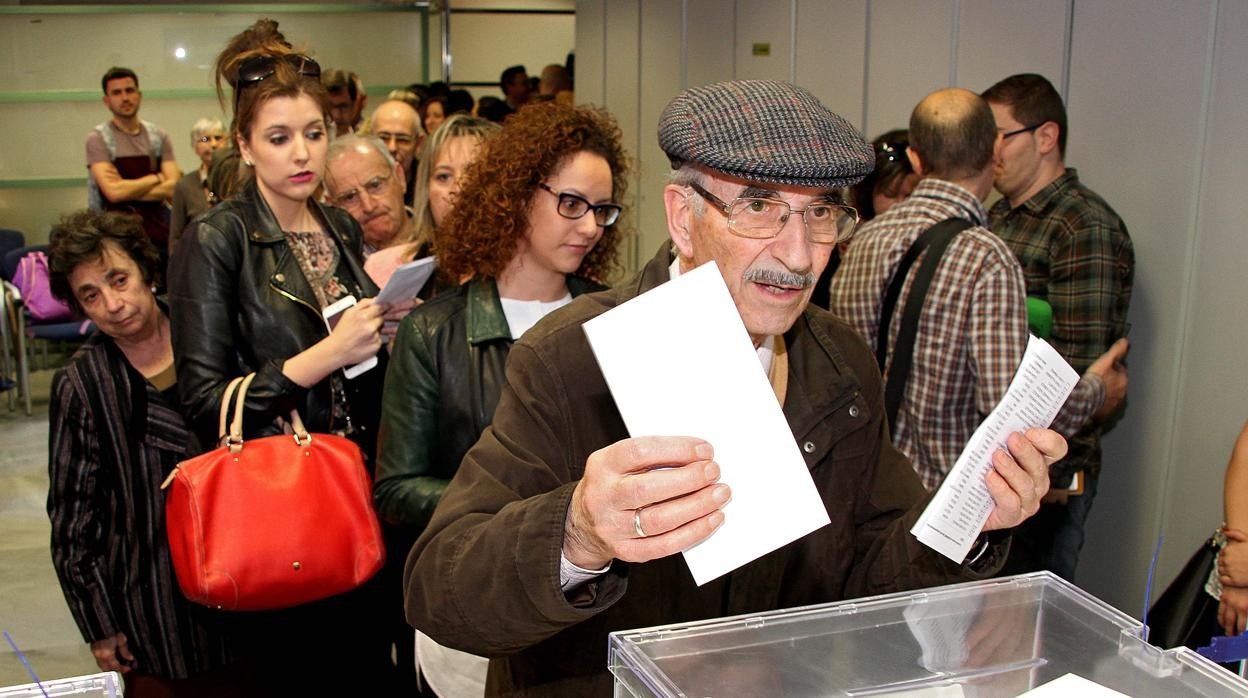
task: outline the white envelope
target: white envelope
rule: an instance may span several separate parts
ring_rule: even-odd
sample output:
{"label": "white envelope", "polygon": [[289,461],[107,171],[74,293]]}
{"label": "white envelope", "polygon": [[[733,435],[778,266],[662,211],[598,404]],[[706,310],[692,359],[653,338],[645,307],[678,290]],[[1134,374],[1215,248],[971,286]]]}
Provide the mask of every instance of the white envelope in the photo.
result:
{"label": "white envelope", "polygon": [[584,323],[584,329],[630,435],[679,435],[703,438],[713,446],[723,482],[731,486],[732,498],[724,508],[725,522],[711,537],[683,553],[698,586],[704,584],[829,523],[828,515],[766,374],[716,265],[712,261]]}

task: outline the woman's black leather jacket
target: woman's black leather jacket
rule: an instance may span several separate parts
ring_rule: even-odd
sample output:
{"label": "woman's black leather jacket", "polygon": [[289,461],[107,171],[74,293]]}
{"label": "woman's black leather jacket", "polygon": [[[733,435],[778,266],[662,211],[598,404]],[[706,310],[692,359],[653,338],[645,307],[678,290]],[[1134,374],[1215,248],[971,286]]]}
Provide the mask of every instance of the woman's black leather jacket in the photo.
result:
{"label": "woman's black leather jacket", "polygon": [[[206,445],[217,443],[219,409],[223,391],[231,378],[253,372],[258,373],[247,394],[244,428],[245,437],[278,433],[277,420],[296,408],[310,431],[341,431],[348,427],[333,420],[331,380],[327,378],[308,390],[281,374],[281,364],[329,335],[318,302],[272,212],[252,181],[237,195],[191,222],[170,265],[170,302],[173,345],[179,392],[188,424]],[[361,261],[362,231],[346,212],[311,201],[309,205],[339,249],[346,272],[340,279],[357,299],[375,296],[378,290],[363,269]],[[371,456],[374,451],[386,357],[384,348],[377,367],[352,380],[343,379],[354,430],[352,437]]]}

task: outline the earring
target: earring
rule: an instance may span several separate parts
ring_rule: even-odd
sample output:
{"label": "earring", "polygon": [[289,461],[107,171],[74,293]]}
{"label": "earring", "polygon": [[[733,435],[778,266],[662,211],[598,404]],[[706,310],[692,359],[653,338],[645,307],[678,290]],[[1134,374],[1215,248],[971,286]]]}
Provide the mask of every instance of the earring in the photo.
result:
{"label": "earring", "polygon": [[247,167],[253,167],[253,165],[252,161],[245,159],[244,160],[244,165]]}

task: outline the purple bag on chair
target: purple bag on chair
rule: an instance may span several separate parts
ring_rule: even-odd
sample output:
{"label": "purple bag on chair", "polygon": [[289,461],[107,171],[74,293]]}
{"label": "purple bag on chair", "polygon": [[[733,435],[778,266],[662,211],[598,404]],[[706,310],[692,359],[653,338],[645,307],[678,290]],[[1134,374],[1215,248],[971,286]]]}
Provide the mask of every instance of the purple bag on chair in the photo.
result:
{"label": "purple bag on chair", "polygon": [[50,288],[48,264],[46,254],[40,250],[22,256],[13,278],[13,283],[21,293],[24,305],[34,319],[44,323],[65,322],[73,319],[74,315],[69,306],[53,295]]}

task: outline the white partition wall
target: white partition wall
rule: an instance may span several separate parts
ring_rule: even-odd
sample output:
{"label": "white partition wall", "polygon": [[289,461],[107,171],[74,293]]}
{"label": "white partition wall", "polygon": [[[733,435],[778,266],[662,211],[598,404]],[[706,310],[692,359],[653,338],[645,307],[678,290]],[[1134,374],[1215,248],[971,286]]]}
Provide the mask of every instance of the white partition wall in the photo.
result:
{"label": "white partition wall", "polygon": [[[1172,577],[1202,536],[1221,521],[1221,475],[1234,438],[1248,415],[1248,382],[1242,371],[1248,328],[1242,309],[1248,238],[1240,229],[1248,218],[1248,198],[1242,194],[1248,138],[1242,125],[1248,106],[1248,4],[1240,1],[1030,0],[734,0],[635,0],[619,2],[578,1],[577,50],[600,69],[578,75],[578,96],[608,95],[607,106],[636,128],[641,189],[633,200],[643,260],[665,236],[659,195],[666,164],[655,142],[655,123],[663,105],[685,86],[734,77],[793,80],[806,86],[871,136],[906,123],[911,107],[927,92],[953,84],[978,91],[1016,72],[1039,72],[1050,78],[1067,99],[1071,130],[1067,158],[1088,185],[1103,194],[1125,219],[1137,247],[1137,277],[1132,309],[1131,391],[1127,415],[1106,441],[1106,466],[1079,572],[1079,584],[1131,613],[1140,613],[1149,559],[1158,534],[1167,535],[1158,575],[1159,587]],[[755,55],[754,44],[768,44],[768,55]]]}

